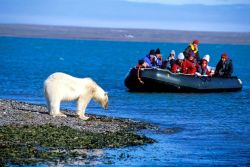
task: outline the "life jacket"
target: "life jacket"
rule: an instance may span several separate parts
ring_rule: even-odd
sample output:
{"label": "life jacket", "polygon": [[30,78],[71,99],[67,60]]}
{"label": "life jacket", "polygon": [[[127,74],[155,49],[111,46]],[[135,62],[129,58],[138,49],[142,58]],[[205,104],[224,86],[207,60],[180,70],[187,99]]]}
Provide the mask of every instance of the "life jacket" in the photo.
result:
{"label": "life jacket", "polygon": [[198,51],[198,48],[195,48],[194,44],[190,43],[189,45],[191,49],[194,53],[195,55]]}

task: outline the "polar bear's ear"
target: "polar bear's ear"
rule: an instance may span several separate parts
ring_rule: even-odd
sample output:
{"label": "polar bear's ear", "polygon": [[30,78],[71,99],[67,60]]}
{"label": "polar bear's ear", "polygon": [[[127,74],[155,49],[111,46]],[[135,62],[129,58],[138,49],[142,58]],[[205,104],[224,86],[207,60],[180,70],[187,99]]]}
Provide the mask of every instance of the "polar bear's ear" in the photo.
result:
{"label": "polar bear's ear", "polygon": [[108,92],[105,92],[104,95],[107,96],[108,94]]}

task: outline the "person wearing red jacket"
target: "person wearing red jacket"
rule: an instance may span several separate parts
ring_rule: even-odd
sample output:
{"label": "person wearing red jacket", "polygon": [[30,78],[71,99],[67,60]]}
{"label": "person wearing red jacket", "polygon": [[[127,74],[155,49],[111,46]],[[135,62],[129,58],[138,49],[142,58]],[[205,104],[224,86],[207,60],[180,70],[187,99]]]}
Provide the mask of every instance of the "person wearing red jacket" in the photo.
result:
{"label": "person wearing red jacket", "polygon": [[193,54],[189,55],[189,56],[187,60],[191,62],[196,68],[196,71],[200,71],[200,65],[195,58],[194,54]]}
{"label": "person wearing red jacket", "polygon": [[189,61],[184,59],[185,58],[183,53],[179,53],[178,58],[173,65],[171,71],[174,73],[178,73],[189,74],[194,75],[196,71],[196,66],[195,68],[194,64]]}

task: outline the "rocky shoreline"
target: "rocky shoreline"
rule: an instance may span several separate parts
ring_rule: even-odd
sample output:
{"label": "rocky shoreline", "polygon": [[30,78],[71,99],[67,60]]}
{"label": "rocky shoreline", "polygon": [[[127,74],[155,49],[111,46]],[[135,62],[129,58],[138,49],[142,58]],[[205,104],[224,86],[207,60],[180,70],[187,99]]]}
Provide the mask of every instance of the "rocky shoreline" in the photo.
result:
{"label": "rocky shoreline", "polygon": [[67,110],[61,111],[68,116],[66,117],[53,117],[49,115],[46,106],[33,104],[22,102],[18,102],[14,100],[6,100],[0,99],[0,145],[1,149],[0,154],[0,164],[10,165],[11,164],[31,164],[43,162],[58,162],[77,159],[84,160],[89,157],[87,154],[74,150],[79,149],[94,149],[111,148],[141,145],[148,143],[154,143],[156,140],[138,134],[138,130],[146,129],[159,130],[157,126],[142,122],[128,119],[122,119],[103,116],[89,115],[90,119],[86,121],[77,118],[74,112]]}

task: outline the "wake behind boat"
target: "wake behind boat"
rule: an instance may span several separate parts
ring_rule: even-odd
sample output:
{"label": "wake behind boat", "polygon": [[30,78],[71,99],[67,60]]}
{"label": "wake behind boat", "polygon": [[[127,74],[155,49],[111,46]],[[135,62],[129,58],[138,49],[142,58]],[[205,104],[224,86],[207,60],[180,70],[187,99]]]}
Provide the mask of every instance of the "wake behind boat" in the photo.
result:
{"label": "wake behind boat", "polygon": [[168,70],[156,68],[143,68],[139,69],[140,78],[143,82],[142,84],[138,79],[138,68],[132,68],[129,72],[125,79],[125,84],[129,91],[134,92],[225,92],[238,91],[242,89],[242,82],[237,76],[227,77],[205,76],[189,75],[177,73],[173,73]]}

